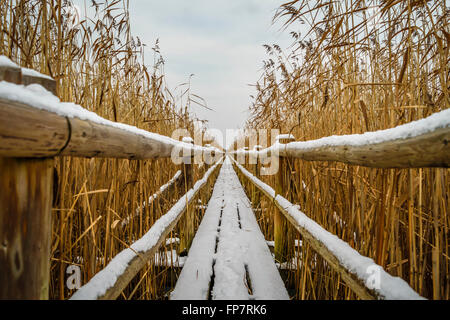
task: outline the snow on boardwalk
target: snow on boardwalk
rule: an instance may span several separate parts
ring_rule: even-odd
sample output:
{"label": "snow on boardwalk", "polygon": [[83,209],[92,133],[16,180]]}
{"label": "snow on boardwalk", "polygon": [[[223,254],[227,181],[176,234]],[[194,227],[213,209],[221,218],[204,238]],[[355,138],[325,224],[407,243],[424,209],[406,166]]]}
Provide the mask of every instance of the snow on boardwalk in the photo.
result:
{"label": "snow on boardwalk", "polygon": [[228,157],[221,169],[205,214],[190,248],[189,254],[171,297],[172,300],[183,299],[193,300],[212,299],[218,300],[235,299],[290,299],[274,262],[269,249],[259,228],[247,197]]}

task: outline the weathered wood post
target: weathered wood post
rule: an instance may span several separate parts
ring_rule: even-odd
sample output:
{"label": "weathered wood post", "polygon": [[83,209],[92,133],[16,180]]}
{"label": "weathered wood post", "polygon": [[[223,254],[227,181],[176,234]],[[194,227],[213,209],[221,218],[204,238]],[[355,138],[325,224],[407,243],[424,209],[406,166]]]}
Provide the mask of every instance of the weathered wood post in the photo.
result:
{"label": "weathered wood post", "polygon": [[[48,299],[49,289],[51,242],[51,213],[53,193],[53,178],[54,158],[48,158],[35,159],[29,158],[0,158],[0,299]],[[38,83],[44,86],[50,91],[54,92],[55,82],[50,78],[28,69],[22,76],[22,70],[12,62],[4,60],[0,66],[0,80],[11,82],[18,84],[22,83],[27,84]]]}
{"label": "weathered wood post", "polygon": [[[263,148],[259,145],[255,145],[252,151],[253,175],[259,179],[260,179],[260,158],[258,152]],[[252,185],[252,200],[253,206],[256,210],[257,207],[260,203],[260,194],[257,189],[257,188],[254,184],[250,184]]]}
{"label": "weathered wood post", "polygon": [[50,270],[51,216],[54,159],[34,159],[0,158],[0,237],[1,244],[0,265],[0,299],[48,299],[48,293]]}
{"label": "weathered wood post", "polygon": [[250,159],[249,152],[248,154],[249,149],[248,147],[244,147],[242,150],[242,151],[244,155],[244,164],[243,164],[244,166],[248,164],[250,164]]}
{"label": "weathered wood post", "polygon": [[[188,204],[185,215],[180,224],[180,244],[179,251],[181,255],[187,254],[194,236],[194,220],[193,212],[195,209],[195,202],[190,207]],[[183,157],[182,172],[184,184],[184,190],[182,193],[186,192],[193,187],[193,170],[194,154],[193,149],[190,155],[184,156]],[[186,143],[194,144],[193,139],[189,137],[185,137],[181,140]]]}
{"label": "weathered wood post", "polygon": [[255,157],[256,159],[255,170],[254,174],[259,180],[260,176],[260,157],[258,152],[261,150],[262,150],[262,146],[258,145],[257,145],[254,147],[254,151],[257,153]]}
{"label": "weathered wood post", "polygon": [[[284,216],[280,213],[278,209],[275,209],[274,218],[274,246],[275,260],[281,262],[287,261],[289,249],[289,246],[294,244],[288,243],[288,222]],[[278,172],[276,176],[276,194],[286,197],[285,191],[288,189],[288,185],[290,178],[288,175],[288,159],[285,157],[279,156],[279,165]],[[292,135],[280,135],[276,137],[276,143],[285,144],[295,140]]]}

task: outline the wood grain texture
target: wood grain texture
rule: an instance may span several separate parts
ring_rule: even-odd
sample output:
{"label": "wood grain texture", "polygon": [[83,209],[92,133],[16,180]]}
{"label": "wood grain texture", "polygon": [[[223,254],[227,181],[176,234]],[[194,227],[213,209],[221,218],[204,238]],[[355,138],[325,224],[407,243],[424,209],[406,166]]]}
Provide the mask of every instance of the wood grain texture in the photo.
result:
{"label": "wood grain texture", "polygon": [[20,103],[8,101],[0,98],[0,157],[27,157],[34,158],[49,157],[57,155],[67,142],[69,135],[67,119],[56,114],[30,107]]}
{"label": "wood grain texture", "polygon": [[27,85],[34,84],[38,84],[46,89],[56,95],[56,81],[44,75],[40,76],[38,72],[30,74],[30,72],[22,72],[26,70],[19,67],[7,66],[0,66],[0,81],[6,81],[11,83]]}
{"label": "wood grain texture", "polygon": [[117,158],[143,160],[157,158],[167,158],[171,156],[173,146],[162,142],[158,140],[146,137],[121,129],[88,121],[75,118],[70,118],[70,140],[66,147],[61,154],[66,156],[85,157]]}
{"label": "wood grain texture", "polygon": [[48,291],[50,271],[51,216],[53,173],[54,160],[50,159],[22,159],[0,158],[0,299],[48,299]]}

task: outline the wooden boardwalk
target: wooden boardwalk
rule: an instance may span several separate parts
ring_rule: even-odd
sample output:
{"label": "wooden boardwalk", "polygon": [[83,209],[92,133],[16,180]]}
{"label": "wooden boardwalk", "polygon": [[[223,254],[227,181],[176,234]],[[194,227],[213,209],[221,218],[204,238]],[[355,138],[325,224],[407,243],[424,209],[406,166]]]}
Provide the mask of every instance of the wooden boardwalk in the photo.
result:
{"label": "wooden boardwalk", "polygon": [[[281,169],[286,167],[288,159],[302,159],[310,161],[333,161],[374,168],[450,168],[450,110],[444,110],[423,119],[389,129],[357,135],[332,136],[310,141],[277,141],[274,145],[259,151],[237,150],[229,152],[224,161],[216,159],[214,164],[209,164],[201,179],[194,182],[194,153],[207,158],[224,155],[224,150],[179,141],[128,125],[107,120],[76,105],[59,102],[54,95],[55,82],[44,75],[31,77],[27,71],[11,62],[0,67],[0,193],[0,230],[4,254],[0,256],[0,299],[47,299],[49,294],[52,229],[52,212],[55,158],[62,156],[126,159],[163,159],[184,151],[179,172],[142,205],[148,205],[163,194],[168,196],[176,184],[183,184],[186,191],[167,212],[154,222],[144,235],[112,258],[107,265],[72,295],[72,299],[117,299],[137,274],[147,266],[180,221],[189,225],[189,230],[182,225],[180,237],[188,251],[188,257],[170,299],[290,299],[240,181],[246,179],[260,196],[269,199],[274,205],[273,219],[275,256],[289,245],[285,242],[284,221],[290,223],[311,247],[360,299],[422,299],[402,278],[392,276],[370,258],[362,255],[351,246],[300,211],[298,207],[281,196],[289,187]],[[259,180],[257,170],[252,174],[238,163],[258,166],[272,156],[279,160],[276,190]],[[191,211],[201,192],[209,193],[213,185],[213,193],[194,239]],[[23,85],[31,83],[45,86],[38,93]],[[439,268],[433,268],[435,288],[439,287]],[[132,213],[121,222],[124,227],[137,214]],[[371,270],[376,270],[380,281],[374,282]],[[231,163],[230,156],[244,160]],[[439,247],[435,246],[432,253],[437,257]],[[256,164],[249,161],[250,156],[257,160]]]}
{"label": "wooden boardwalk", "polygon": [[259,228],[248,199],[228,157],[222,167],[216,182],[210,202],[191,246],[187,260],[183,268],[175,288],[170,299],[193,299],[197,300],[208,299],[240,299],[244,300],[253,299],[290,299],[262,233]]}

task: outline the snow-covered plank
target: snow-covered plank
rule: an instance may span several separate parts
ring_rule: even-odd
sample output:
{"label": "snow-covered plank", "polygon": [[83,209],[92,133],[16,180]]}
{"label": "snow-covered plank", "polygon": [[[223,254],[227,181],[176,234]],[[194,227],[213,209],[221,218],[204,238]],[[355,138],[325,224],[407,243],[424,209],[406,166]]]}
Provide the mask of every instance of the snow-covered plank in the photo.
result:
{"label": "snow-covered plank", "polygon": [[43,74],[31,69],[25,68],[21,68],[22,76],[22,84],[25,85],[38,84],[45,88],[47,90],[56,95],[56,82],[54,79],[47,75]]}
{"label": "snow-covered plank", "polygon": [[47,75],[43,74],[31,69],[23,67],[22,68],[5,56],[0,56],[0,81],[4,81],[11,82],[17,84],[22,84],[26,85],[33,84],[37,84],[41,85],[45,88],[50,91],[54,94],[56,94],[56,83],[54,79]]}
{"label": "snow-covered plank", "polygon": [[117,298],[118,296],[138,272],[147,264],[148,260],[155,256],[157,250],[161,244],[177,223],[185,211],[187,206],[191,201],[206,184],[213,171],[219,166],[221,159],[215,165],[208,169],[203,178],[196,182],[193,188],[180,198],[176,204],[164,215],[156,221],[147,233],[128,248],[122,251],[111,260],[106,267],[96,274],[92,279],[73,294],[71,299],[78,300],[113,299]]}
{"label": "snow-covered plank", "polygon": [[223,203],[222,201],[225,190],[225,186],[222,182],[222,170],[221,170],[214,185],[213,192],[202,220],[192,242],[188,255],[176,284],[176,286],[170,297],[173,300],[182,300],[186,299],[193,300],[204,300],[208,299],[210,290],[210,280],[212,276],[217,233]]}
{"label": "snow-covered plank", "polygon": [[22,76],[26,76],[32,78],[41,78],[54,81],[55,80],[51,77],[47,75],[41,73],[35,70],[23,67],[21,68]]}
{"label": "snow-covered plank", "polygon": [[5,81],[17,84],[21,84],[22,80],[22,76],[21,69],[18,65],[13,62],[8,58],[6,56],[0,55],[0,81]]}
{"label": "snow-covered plank", "polygon": [[[264,158],[273,155],[287,156],[312,161],[337,161],[349,164],[381,168],[443,167],[450,167],[450,108],[423,119],[415,121],[389,129],[350,135],[330,136],[315,140],[293,142],[286,144],[276,143],[271,147],[258,151],[249,151],[248,153]],[[240,154],[248,152],[239,150],[232,153]]]}
{"label": "snow-covered plank", "polygon": [[[228,167],[230,182],[234,189],[229,190],[228,201],[231,205],[229,217],[238,217],[238,229],[235,224],[231,225],[238,236],[239,241],[236,241],[233,236],[234,232],[230,232],[228,242],[222,241],[225,247],[230,243],[237,242],[241,244],[240,250],[243,252],[242,261],[246,266],[245,270],[249,278],[247,285],[251,287],[250,290],[249,298],[258,300],[273,299],[281,300],[285,299],[289,299],[289,296],[272,257],[270,250],[259,227],[252,209],[251,204],[230,162]],[[226,280],[222,285],[226,287]],[[226,257],[224,261],[229,261]],[[233,299],[233,295],[228,297]],[[214,287],[214,295],[216,289]]]}
{"label": "snow-covered plank", "polygon": [[347,284],[360,298],[367,299],[424,299],[416,292],[401,278],[392,276],[370,258],[361,255],[347,243],[323,228],[313,220],[309,218],[294,205],[281,196],[276,194],[272,188],[255,177],[238,163],[233,160],[235,164],[244,175],[262,192],[267,196],[272,199],[277,207],[294,227],[299,231],[302,236],[321,257],[325,259],[334,270],[340,274],[342,278]]}
{"label": "snow-covered plank", "polygon": [[186,261],[174,290],[171,295],[171,299],[253,299],[289,299],[286,289],[273,260],[270,251],[260,230],[253,213],[249,201],[228,158],[222,167],[214,187],[213,195],[194,239]]}
{"label": "snow-covered plank", "polygon": [[228,159],[222,168],[222,182],[225,186],[226,191],[224,195],[224,205],[221,222],[219,227],[217,248],[215,256],[214,273],[214,286],[212,287],[211,298],[215,300],[228,300],[232,299],[243,300],[249,300],[249,285],[246,280],[246,263],[245,259],[249,252],[249,244],[245,242],[243,238],[244,232],[240,227],[240,221],[237,209],[239,199],[236,196],[236,188],[240,188],[240,182],[234,180],[232,174],[234,172]]}

